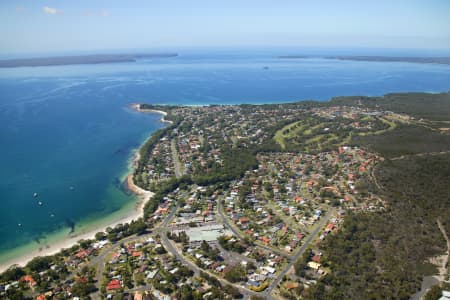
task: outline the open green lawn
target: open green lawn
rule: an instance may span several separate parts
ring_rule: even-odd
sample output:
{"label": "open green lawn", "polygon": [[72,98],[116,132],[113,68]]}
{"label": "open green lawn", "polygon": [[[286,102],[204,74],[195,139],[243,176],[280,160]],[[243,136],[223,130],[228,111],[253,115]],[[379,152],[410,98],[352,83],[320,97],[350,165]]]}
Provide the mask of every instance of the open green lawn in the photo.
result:
{"label": "open green lawn", "polygon": [[[350,127],[348,124],[352,122],[344,119],[328,120],[322,120],[312,117],[297,121],[287,125],[275,133],[274,140],[280,145],[283,150],[299,150],[307,152],[322,151],[334,149],[342,145],[352,144],[355,139],[359,140],[365,137],[383,135],[396,130],[400,124],[405,126],[404,121],[399,121],[393,118],[365,116],[357,120],[355,120],[366,124],[370,122],[373,129],[368,131],[367,127],[359,129]],[[342,130],[341,126],[347,126],[347,130]],[[325,131],[326,127],[330,130]]]}

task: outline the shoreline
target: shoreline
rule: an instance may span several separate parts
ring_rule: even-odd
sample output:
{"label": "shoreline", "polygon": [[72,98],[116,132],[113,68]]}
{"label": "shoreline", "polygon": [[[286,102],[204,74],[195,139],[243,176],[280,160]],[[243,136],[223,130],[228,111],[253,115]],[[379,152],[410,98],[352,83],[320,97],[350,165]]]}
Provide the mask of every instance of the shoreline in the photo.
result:
{"label": "shoreline", "polygon": [[161,119],[160,120],[161,122],[166,123],[173,124],[173,121],[167,120],[164,118],[167,116],[167,112],[159,110],[149,109],[142,109],[140,108],[140,104],[136,103],[132,103],[131,105],[130,103],[130,108],[131,108],[136,111],[142,113],[157,113],[162,115]]}
{"label": "shoreline", "polygon": [[[23,267],[34,258],[40,256],[48,256],[53,255],[61,251],[61,250],[69,248],[77,244],[79,240],[95,239],[95,234],[99,232],[105,232],[106,228],[110,227],[112,228],[119,224],[125,224],[143,217],[145,204],[153,197],[154,193],[141,188],[134,183],[133,174],[140,158],[139,151],[151,135],[133,152],[131,162],[129,163],[128,170],[125,180],[127,189],[137,196],[137,201],[133,205],[133,209],[129,211],[126,215],[105,225],[104,224],[99,227],[91,226],[78,232],[75,229],[75,234],[68,233],[65,238],[52,241],[51,237],[46,241],[45,241],[35,249],[26,252],[26,254],[22,255],[0,262],[0,274],[14,265],[17,265]],[[174,123],[171,121],[163,119],[167,114],[166,112],[154,110],[144,110],[140,109],[139,104],[132,104],[132,108],[138,112],[151,113],[158,113],[162,114],[161,122],[168,123]],[[29,245],[25,245],[22,247],[29,247]],[[100,218],[98,222],[102,222]]]}

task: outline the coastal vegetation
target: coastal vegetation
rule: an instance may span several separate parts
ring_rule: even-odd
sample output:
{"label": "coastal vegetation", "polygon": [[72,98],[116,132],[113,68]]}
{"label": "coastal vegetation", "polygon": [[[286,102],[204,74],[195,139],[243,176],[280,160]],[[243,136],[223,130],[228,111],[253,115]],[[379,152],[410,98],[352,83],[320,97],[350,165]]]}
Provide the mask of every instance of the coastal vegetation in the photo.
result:
{"label": "coastal vegetation", "polygon": [[[450,57],[406,57],[394,56],[396,57],[390,56],[325,56],[324,59],[335,59],[339,60],[360,61],[385,62],[400,62],[421,63],[442,64],[446,65],[450,65]],[[314,58],[309,56],[303,55],[288,55],[286,56],[279,56],[280,59],[301,59]]]}
{"label": "coastal vegetation", "polygon": [[407,299],[419,289],[422,277],[436,273],[436,268],[428,262],[429,258],[446,252],[445,242],[436,222],[441,219],[447,230],[450,230],[450,218],[446,212],[450,210],[450,192],[448,184],[450,177],[450,155],[442,155],[419,157],[415,156],[399,160],[388,160],[377,166],[376,175],[383,189],[379,190],[374,186],[370,187],[382,194],[390,205],[386,211],[377,213],[358,213],[347,216],[341,230],[327,240],[322,247],[325,259],[329,262],[332,272],[324,278],[308,292],[308,299],[341,299],[345,298],[358,299]]}
{"label": "coastal vegetation", "polygon": [[[421,119],[417,121],[411,120],[402,123],[394,129],[377,135],[352,135],[351,144],[361,146],[377,152],[387,158],[384,162],[378,164],[374,173],[374,180],[365,183],[367,190],[380,196],[388,202],[387,211],[349,214],[345,219],[342,229],[325,241],[322,247],[324,257],[332,271],[304,294],[307,299],[340,299],[344,298],[359,299],[407,299],[419,289],[423,276],[437,273],[436,266],[429,262],[430,258],[443,253],[447,250],[444,239],[438,227],[438,219],[444,224],[446,231],[450,230],[450,218],[445,212],[450,210],[450,190],[448,184],[450,180],[450,136],[433,128],[436,120],[450,120],[448,110],[441,109],[450,105],[449,93],[435,95],[423,94],[399,95],[387,95],[381,98],[373,99],[340,98],[333,100],[334,104],[349,104],[388,109],[400,113],[407,113]],[[304,260],[297,263],[303,266]]]}
{"label": "coastal vegetation", "polygon": [[47,66],[59,66],[63,65],[86,64],[98,64],[111,63],[134,62],[138,59],[161,58],[168,58],[178,56],[174,53],[161,53],[159,54],[113,54],[91,55],[69,56],[46,57],[34,58],[26,58],[16,59],[0,60],[0,68],[26,67]]}
{"label": "coastal vegetation", "polygon": [[424,119],[429,122],[444,121],[448,121],[450,118],[450,104],[449,100],[450,96],[450,92],[433,94],[427,93],[397,93],[389,94],[379,97],[367,97],[363,96],[343,97],[338,97],[332,98],[327,105],[339,105],[356,106],[361,105],[365,107],[373,109],[378,108],[402,114],[406,114],[418,119]]}

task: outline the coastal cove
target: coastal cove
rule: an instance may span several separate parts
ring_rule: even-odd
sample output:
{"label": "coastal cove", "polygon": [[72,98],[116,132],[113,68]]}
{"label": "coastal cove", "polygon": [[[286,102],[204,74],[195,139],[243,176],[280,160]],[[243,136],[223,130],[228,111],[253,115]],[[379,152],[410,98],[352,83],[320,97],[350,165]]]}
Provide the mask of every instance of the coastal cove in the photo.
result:
{"label": "coastal cove", "polygon": [[[8,69],[0,71],[0,87],[3,97],[0,107],[0,137],[5,146],[0,150],[2,167],[0,172],[2,201],[0,209],[0,257],[1,269],[12,263],[23,263],[35,256],[54,253],[63,247],[68,247],[83,238],[89,238],[102,229],[140,217],[143,201],[123,188],[122,182],[129,182],[135,151],[149,135],[165,125],[161,119],[161,112],[153,111],[143,114],[132,108],[133,103],[188,105],[291,102],[307,99],[325,100],[337,95],[377,95],[401,91],[444,91],[449,89],[450,70],[447,66],[404,63],[339,61],[322,59],[301,59],[289,62],[269,57],[243,57],[236,59],[219,56],[207,59],[183,55],[179,57],[133,63]],[[72,237],[68,234],[73,223],[75,230]]]}
{"label": "coastal cove", "polygon": [[[118,210],[111,213],[105,216],[99,215],[94,215],[82,220],[72,229],[68,229],[55,232],[49,234],[37,242],[18,247],[0,256],[0,272],[4,271],[12,265],[24,266],[35,257],[51,255],[55,254],[76,244],[81,240],[94,239],[96,233],[105,231],[109,228],[114,228],[116,225],[128,223],[142,218],[145,204],[153,196],[152,192],[144,190],[136,185],[133,180],[133,173],[140,158],[139,153],[141,147],[133,151],[131,156],[128,161],[127,170],[125,174],[121,176],[121,181],[124,189],[134,194],[133,201],[130,201]],[[133,104],[129,107],[140,113],[149,113],[155,115],[162,115],[160,123],[171,123],[171,121],[165,120],[164,117],[167,113],[155,110],[140,110],[138,105]],[[147,139],[141,144],[144,145]]]}

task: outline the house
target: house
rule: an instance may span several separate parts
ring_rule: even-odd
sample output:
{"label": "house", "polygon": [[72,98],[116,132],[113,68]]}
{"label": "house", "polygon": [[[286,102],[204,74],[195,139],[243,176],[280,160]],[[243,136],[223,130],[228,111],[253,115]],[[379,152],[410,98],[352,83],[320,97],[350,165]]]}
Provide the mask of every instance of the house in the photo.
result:
{"label": "house", "polygon": [[157,290],[153,290],[152,293],[155,298],[159,300],[171,300],[171,297],[162,293],[161,292]]}
{"label": "house", "polygon": [[288,246],[292,249],[296,247],[297,247],[298,243],[298,241],[296,240],[292,240],[289,244]]}
{"label": "house", "polygon": [[249,222],[249,218],[245,217],[241,217],[240,219],[239,217],[239,221],[241,224],[245,224]]}
{"label": "house", "polygon": [[260,239],[263,243],[268,244],[269,244],[271,240],[267,237],[263,236],[265,237],[261,237]]}
{"label": "house", "polygon": [[86,277],[80,276],[76,276],[75,279],[76,282],[83,283],[87,283],[88,281]]}
{"label": "house", "polygon": [[90,249],[84,250],[86,249],[82,249],[76,254],[75,255],[76,257],[80,259],[85,259],[90,255],[92,251]]}
{"label": "house", "polygon": [[319,255],[315,255],[312,257],[312,261],[318,263],[320,263],[321,256]]}
{"label": "house", "polygon": [[303,201],[303,198],[299,196],[295,196],[294,201],[297,203],[299,203]]}
{"label": "house", "polygon": [[141,257],[142,255],[142,251],[133,251],[132,254],[133,257]]}
{"label": "house", "polygon": [[291,290],[292,289],[297,288],[299,287],[299,283],[297,282],[286,282],[284,286],[287,290]]}
{"label": "house", "polygon": [[288,226],[286,225],[284,225],[281,230],[281,236],[285,236],[288,230]]}
{"label": "house", "polygon": [[134,300],[143,300],[143,294],[140,292],[135,292],[134,296]]}
{"label": "house", "polygon": [[308,267],[317,271],[321,266],[321,264],[319,263],[313,262],[315,261],[311,261],[307,263],[307,265]]}
{"label": "house", "polygon": [[333,230],[334,228],[334,224],[330,223],[326,226],[325,232],[329,232]]}
{"label": "house", "polygon": [[302,240],[304,238],[304,234],[300,233],[296,233],[298,234],[296,236],[298,240]]}
{"label": "house", "polygon": [[249,280],[256,282],[261,282],[265,280],[266,278],[267,277],[261,274],[253,273],[248,276]]}
{"label": "house", "polygon": [[122,287],[120,281],[117,279],[113,279],[108,283],[107,288],[107,290],[114,290],[121,289]]}
{"label": "house", "polygon": [[441,300],[450,300],[450,291],[442,291],[442,297],[438,299]]}
{"label": "house", "polygon": [[33,288],[37,283],[33,278],[33,277],[29,275],[26,275],[21,278],[22,283],[23,282],[24,282],[28,283],[31,288]]}
{"label": "house", "polygon": [[155,278],[155,277],[159,271],[157,268],[156,270],[155,270],[148,272],[147,277],[147,278],[151,279]]}
{"label": "house", "polygon": [[266,266],[262,268],[269,273],[273,274],[273,272],[274,274],[276,270],[274,270],[276,269],[268,266]]}

